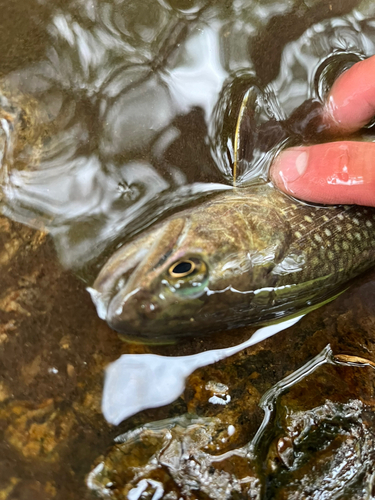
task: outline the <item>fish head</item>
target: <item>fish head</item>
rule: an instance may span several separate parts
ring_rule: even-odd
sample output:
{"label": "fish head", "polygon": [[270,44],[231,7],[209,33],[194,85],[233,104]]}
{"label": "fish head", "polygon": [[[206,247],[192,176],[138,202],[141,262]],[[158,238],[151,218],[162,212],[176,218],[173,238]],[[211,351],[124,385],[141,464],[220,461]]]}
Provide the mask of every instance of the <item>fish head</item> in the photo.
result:
{"label": "fish head", "polygon": [[186,210],[172,217],[120,248],[103,267],[90,291],[100,316],[114,329],[129,339],[154,343],[173,341],[179,336],[226,328],[225,320],[235,313],[235,308],[230,310],[233,302],[221,293],[235,289],[239,291],[266,285],[269,281],[270,271],[279,257],[285,238],[285,233],[278,217],[270,224],[270,208],[259,206],[256,201],[247,202],[241,197],[224,196],[220,200],[206,203],[197,208]]}

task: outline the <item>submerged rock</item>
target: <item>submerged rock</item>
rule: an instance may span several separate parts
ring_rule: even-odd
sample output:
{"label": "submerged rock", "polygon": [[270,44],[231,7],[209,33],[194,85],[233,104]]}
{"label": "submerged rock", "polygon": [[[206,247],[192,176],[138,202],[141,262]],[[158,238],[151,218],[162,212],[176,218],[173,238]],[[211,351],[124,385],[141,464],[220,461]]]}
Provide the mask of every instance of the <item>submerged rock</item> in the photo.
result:
{"label": "submerged rock", "polygon": [[187,415],[173,419],[147,424],[116,439],[117,443],[104,462],[100,463],[88,477],[88,486],[102,498],[166,498],[171,499],[200,497],[218,499],[232,498],[234,493],[253,500],[260,498],[260,482],[257,476],[255,464],[248,461],[244,450],[231,450],[232,426],[227,426],[217,418],[203,418]]}
{"label": "submerged rock", "polygon": [[283,427],[279,435],[271,445],[268,457],[267,467],[269,471],[266,498],[284,499],[301,498],[334,498],[338,495],[342,498],[361,499],[373,497],[373,485],[375,454],[375,433],[373,408],[365,406],[361,401],[354,399],[345,404],[337,403],[327,400],[324,405],[305,411],[291,411],[280,423]]}
{"label": "submerged rock", "polygon": [[[259,402],[264,412],[264,418],[258,428],[243,425],[244,414],[251,409],[251,402],[237,401],[230,416],[220,412],[217,417],[205,418],[189,415],[147,424],[118,437],[114,446],[88,476],[87,485],[101,498],[137,500],[141,498],[158,499],[229,499],[236,498],[251,499],[338,498],[369,498],[372,494],[375,465],[375,422],[372,405],[364,402],[372,391],[361,394],[361,399],[355,398],[355,384],[351,384],[358,375],[348,355],[345,362],[333,355],[328,346],[315,358],[268,390]],[[220,393],[228,387],[210,382],[205,388]],[[353,363],[363,372],[366,361],[358,362],[358,356]]]}

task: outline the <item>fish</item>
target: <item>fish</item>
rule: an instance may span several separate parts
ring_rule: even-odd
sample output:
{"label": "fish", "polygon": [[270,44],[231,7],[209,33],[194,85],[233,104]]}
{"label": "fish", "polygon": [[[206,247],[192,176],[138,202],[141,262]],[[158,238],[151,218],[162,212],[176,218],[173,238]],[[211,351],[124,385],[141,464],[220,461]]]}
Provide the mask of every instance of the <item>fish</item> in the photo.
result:
{"label": "fish", "polygon": [[235,186],[206,200],[199,205],[176,213],[119,248],[103,266],[93,285],[89,290],[100,317],[126,340],[148,343],[169,343],[191,335],[209,335],[215,332],[250,325],[258,326],[303,313],[332,299],[344,290],[350,280],[375,264],[375,209],[356,206],[311,206],[291,198],[277,190],[271,183],[264,181],[248,186]]}

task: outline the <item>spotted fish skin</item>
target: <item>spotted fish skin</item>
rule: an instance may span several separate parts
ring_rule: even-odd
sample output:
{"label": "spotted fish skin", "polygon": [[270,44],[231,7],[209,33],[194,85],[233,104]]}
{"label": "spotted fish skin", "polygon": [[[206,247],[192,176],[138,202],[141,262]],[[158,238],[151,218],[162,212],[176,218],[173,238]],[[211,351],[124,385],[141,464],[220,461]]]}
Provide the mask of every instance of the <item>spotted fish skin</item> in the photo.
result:
{"label": "spotted fish skin", "polygon": [[[267,184],[242,188],[233,188],[195,207],[176,214],[119,249],[103,267],[90,291],[100,316],[113,328],[129,339],[154,342],[164,342],[188,335],[204,334],[246,325],[259,325],[298,313],[324,302],[336,295],[348,281],[375,264],[375,209],[353,206],[317,207],[306,205],[291,199]],[[176,279],[170,271],[177,262],[192,261],[197,263],[193,275]]]}

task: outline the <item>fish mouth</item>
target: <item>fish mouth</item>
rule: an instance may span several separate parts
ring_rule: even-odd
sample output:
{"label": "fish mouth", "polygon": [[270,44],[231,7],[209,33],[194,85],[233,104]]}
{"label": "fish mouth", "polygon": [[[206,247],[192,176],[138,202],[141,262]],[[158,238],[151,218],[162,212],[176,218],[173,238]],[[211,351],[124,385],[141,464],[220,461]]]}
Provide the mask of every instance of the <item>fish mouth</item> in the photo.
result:
{"label": "fish mouth", "polygon": [[96,308],[98,316],[103,320],[108,321],[108,312],[111,302],[118,292],[122,284],[125,285],[127,280],[133,272],[146,256],[151,246],[151,242],[142,238],[141,244],[131,243],[126,245],[119,250],[108,260],[99,273],[92,287],[86,287]]}
{"label": "fish mouth", "polygon": [[150,282],[149,278],[163,263],[172,252],[178,242],[185,225],[185,219],[173,219],[150,231],[122,247],[113,254],[101,270],[92,287],[87,289],[96,307],[99,317],[105,320],[111,328],[121,333],[131,335],[142,335],[146,329],[153,329],[151,324],[157,313],[157,309],[150,301],[150,294],[147,286]]}

